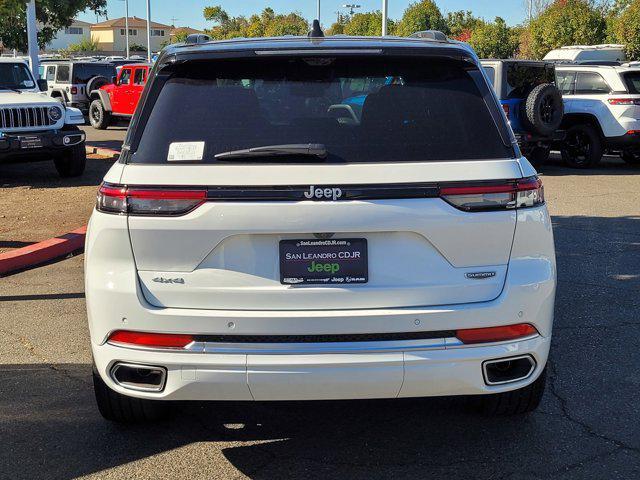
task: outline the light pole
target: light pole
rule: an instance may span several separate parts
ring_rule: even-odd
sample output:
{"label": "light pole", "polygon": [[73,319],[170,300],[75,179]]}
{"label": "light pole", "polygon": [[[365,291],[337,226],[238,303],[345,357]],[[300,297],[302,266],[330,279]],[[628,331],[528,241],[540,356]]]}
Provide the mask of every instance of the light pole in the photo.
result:
{"label": "light pole", "polygon": [[346,9],[349,9],[349,15],[353,15],[355,11],[355,9],[357,9],[361,8],[361,5],[355,4],[345,4],[341,6]]}
{"label": "light pole", "polygon": [[128,0],[119,0],[125,2],[125,28],[126,50],[126,58],[128,59],[130,56],[129,32],[128,15]]}
{"label": "light pole", "polygon": [[386,36],[387,34],[387,27],[388,19],[387,21],[388,13],[388,0],[382,0],[382,36]]}
{"label": "light pole", "polygon": [[35,0],[29,0],[26,6],[27,33],[28,35],[28,50],[32,73],[36,80],[40,78],[39,73],[39,65],[37,35]]}
{"label": "light pole", "polygon": [[150,0],[146,0],[147,18],[147,60],[150,64],[151,60],[151,33],[150,26],[151,28],[150,21]]}
{"label": "light pole", "polygon": [[320,23],[321,9],[321,0],[317,0],[317,18]]}

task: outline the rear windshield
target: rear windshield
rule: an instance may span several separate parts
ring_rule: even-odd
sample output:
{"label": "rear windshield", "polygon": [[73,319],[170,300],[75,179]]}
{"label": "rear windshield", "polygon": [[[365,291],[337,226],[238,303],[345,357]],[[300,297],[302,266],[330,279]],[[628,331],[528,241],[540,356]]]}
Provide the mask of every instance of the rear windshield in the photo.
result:
{"label": "rear windshield", "polygon": [[[130,159],[130,163],[160,163],[180,161],[200,163],[244,163],[321,161],[332,162],[386,162],[505,158],[513,156],[513,149],[505,144],[480,90],[489,91],[479,71],[459,62],[443,60],[419,60],[415,58],[288,58],[228,60],[213,62],[191,62],[178,66],[163,86],[153,107],[135,152]],[[292,144],[320,144],[326,148],[327,156],[322,159],[293,154],[274,157],[215,159],[215,154],[255,147]]]}
{"label": "rear windshield", "polygon": [[544,83],[555,83],[555,71],[553,67],[548,65],[537,65],[514,63],[506,63],[506,81],[507,85],[506,98],[525,98],[531,91],[535,87]]}
{"label": "rear windshield", "polygon": [[640,94],[640,70],[635,72],[630,72],[623,75],[626,85],[630,94]]}
{"label": "rear windshield", "polygon": [[73,67],[73,83],[78,84],[87,83],[92,78],[98,76],[102,76],[106,78],[110,81],[112,76],[116,76],[115,66],[108,64],[77,63]]}

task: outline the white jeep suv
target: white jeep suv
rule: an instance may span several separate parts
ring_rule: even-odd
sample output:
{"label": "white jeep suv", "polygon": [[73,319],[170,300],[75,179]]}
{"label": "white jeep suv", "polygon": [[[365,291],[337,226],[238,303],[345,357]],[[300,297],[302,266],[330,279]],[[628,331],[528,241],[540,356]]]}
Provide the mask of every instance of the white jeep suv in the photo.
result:
{"label": "white jeep suv", "polygon": [[14,58],[0,58],[0,164],[19,161],[53,160],[58,173],[63,177],[71,177],[81,175],[84,170],[86,161],[85,134],[76,127],[84,123],[83,115],[78,109],[64,106],[41,92],[47,89],[45,80],[35,81],[27,65],[23,60]]}
{"label": "white jeep suv", "polygon": [[105,176],[89,226],[86,244],[86,296],[94,364],[94,385],[99,408],[104,417],[118,421],[144,420],[162,412],[172,400],[320,400],[471,395],[488,414],[517,414],[536,409],[543,391],[552,330],[556,277],[553,235],[540,180],[520,151],[476,55],[466,45],[447,40],[342,37],[326,38],[289,37],[174,45],[164,50],[153,69],[125,141],[120,159]]}
{"label": "white jeep suv", "polygon": [[562,128],[566,129],[566,135],[561,150],[564,161],[572,167],[587,168],[597,165],[605,152],[619,152],[624,161],[633,165],[640,165],[640,67],[612,66],[557,65],[556,70],[557,85],[563,94],[564,112]]}

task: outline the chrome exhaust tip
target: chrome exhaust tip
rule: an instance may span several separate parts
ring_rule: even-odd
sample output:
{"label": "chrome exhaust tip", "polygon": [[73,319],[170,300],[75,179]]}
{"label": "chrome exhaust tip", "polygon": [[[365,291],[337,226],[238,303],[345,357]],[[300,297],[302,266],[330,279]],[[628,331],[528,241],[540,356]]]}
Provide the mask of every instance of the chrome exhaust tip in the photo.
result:
{"label": "chrome exhaust tip", "polygon": [[159,392],[163,390],[166,382],[167,370],[163,367],[117,362],[110,368],[110,377],[116,384],[126,389],[138,391],[153,392]]}
{"label": "chrome exhaust tip", "polygon": [[536,363],[531,355],[521,355],[523,356],[512,357],[485,361],[482,365],[484,379],[486,384],[491,386],[496,385],[501,385],[524,380],[531,376],[536,367]]}

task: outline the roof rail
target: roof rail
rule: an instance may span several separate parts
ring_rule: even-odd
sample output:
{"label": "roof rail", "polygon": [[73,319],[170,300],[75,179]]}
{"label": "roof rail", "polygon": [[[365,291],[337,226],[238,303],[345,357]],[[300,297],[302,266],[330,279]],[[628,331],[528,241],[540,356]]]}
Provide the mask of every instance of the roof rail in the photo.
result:
{"label": "roof rail", "polygon": [[447,36],[441,31],[435,30],[427,30],[423,31],[419,31],[412,34],[409,38],[416,38],[447,42],[449,40]]}
{"label": "roof rail", "polygon": [[211,40],[211,37],[207,35],[203,34],[191,34],[186,37],[185,44],[200,44],[205,43]]}

